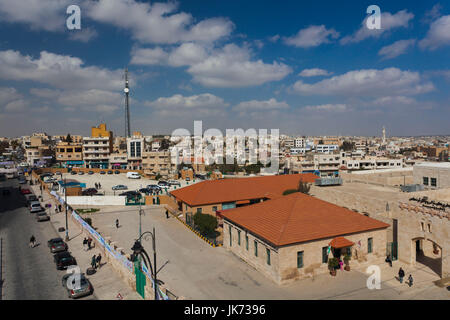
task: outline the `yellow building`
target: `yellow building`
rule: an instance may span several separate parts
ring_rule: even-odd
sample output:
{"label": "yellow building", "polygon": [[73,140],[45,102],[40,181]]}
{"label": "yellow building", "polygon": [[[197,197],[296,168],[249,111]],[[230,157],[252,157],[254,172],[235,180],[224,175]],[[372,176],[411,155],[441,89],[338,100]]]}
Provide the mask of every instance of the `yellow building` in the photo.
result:
{"label": "yellow building", "polygon": [[56,161],[61,165],[65,167],[70,166],[81,167],[84,165],[83,158],[83,147],[81,143],[75,143],[61,142],[56,145]]}
{"label": "yellow building", "polygon": [[109,168],[109,157],[113,150],[113,135],[112,131],[107,130],[106,124],[101,124],[97,127],[92,127],[91,132],[91,137],[83,137],[83,157],[85,164],[85,168],[100,168],[105,169]]}

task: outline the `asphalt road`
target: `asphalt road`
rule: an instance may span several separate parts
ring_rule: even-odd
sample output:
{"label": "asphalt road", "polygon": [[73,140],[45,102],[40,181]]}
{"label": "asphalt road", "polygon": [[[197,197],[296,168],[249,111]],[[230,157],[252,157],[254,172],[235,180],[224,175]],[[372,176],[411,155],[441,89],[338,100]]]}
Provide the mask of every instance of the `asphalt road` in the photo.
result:
{"label": "asphalt road", "polygon": [[[9,187],[11,191],[10,196],[5,196],[0,193],[0,236],[3,240],[2,266],[3,282],[2,299],[7,300],[65,300],[69,299],[65,288],[61,284],[61,279],[65,272],[56,270],[52,255],[47,246],[47,241],[52,238],[57,237],[57,233],[49,221],[37,223],[34,214],[30,214],[26,206],[25,198],[19,192],[17,179],[11,179],[0,183],[0,189]],[[29,248],[29,240],[32,234],[36,237],[38,246],[34,248]],[[88,299],[95,298],[89,295]]]}

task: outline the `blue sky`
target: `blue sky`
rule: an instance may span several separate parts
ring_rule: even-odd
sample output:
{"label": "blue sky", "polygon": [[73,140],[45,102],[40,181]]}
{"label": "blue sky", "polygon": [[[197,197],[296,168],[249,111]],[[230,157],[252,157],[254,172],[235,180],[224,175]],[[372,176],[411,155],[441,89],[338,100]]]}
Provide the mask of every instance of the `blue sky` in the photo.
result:
{"label": "blue sky", "polygon": [[[147,134],[170,133],[177,128],[193,129],[193,120],[203,120],[203,128],[255,128],[280,129],[281,133],[312,135],[380,135],[382,125],[386,126],[389,135],[449,134],[450,104],[449,92],[450,78],[450,5],[443,1],[282,1],[237,1],[195,0],[176,2],[157,2],[130,0],[20,0],[0,0],[0,136],[19,136],[42,130],[50,134],[89,134],[89,128],[104,120],[117,135],[124,134],[123,68],[128,67],[131,74],[131,128]],[[68,30],[66,26],[66,7],[77,3],[81,9],[81,30]],[[381,30],[368,30],[365,23],[367,6],[377,4],[381,10]]]}

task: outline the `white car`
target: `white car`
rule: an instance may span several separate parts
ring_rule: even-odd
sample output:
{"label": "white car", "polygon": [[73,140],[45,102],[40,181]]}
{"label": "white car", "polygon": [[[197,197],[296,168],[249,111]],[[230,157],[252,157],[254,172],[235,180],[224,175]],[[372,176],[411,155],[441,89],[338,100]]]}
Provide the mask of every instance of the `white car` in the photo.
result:
{"label": "white car", "polygon": [[112,189],[113,190],[128,190],[128,187],[124,185],[115,185],[117,186],[113,186]]}
{"label": "white car", "polygon": [[135,172],[127,172],[127,178],[132,179],[140,179],[141,177],[139,173]]}
{"label": "white car", "polygon": [[31,213],[39,212],[42,211],[46,211],[42,207],[40,203],[41,202],[36,201],[35,202],[31,202],[29,206],[30,212]]}

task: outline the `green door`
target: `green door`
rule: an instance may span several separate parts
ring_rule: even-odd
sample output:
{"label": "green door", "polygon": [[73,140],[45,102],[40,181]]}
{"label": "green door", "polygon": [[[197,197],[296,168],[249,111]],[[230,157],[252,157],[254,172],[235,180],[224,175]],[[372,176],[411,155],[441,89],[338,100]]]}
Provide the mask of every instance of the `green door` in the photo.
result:
{"label": "green door", "polygon": [[140,266],[140,262],[136,260],[135,265],[136,285],[136,290],[139,295],[141,295],[142,298],[145,299],[145,291],[146,279],[145,275],[142,271]]}

